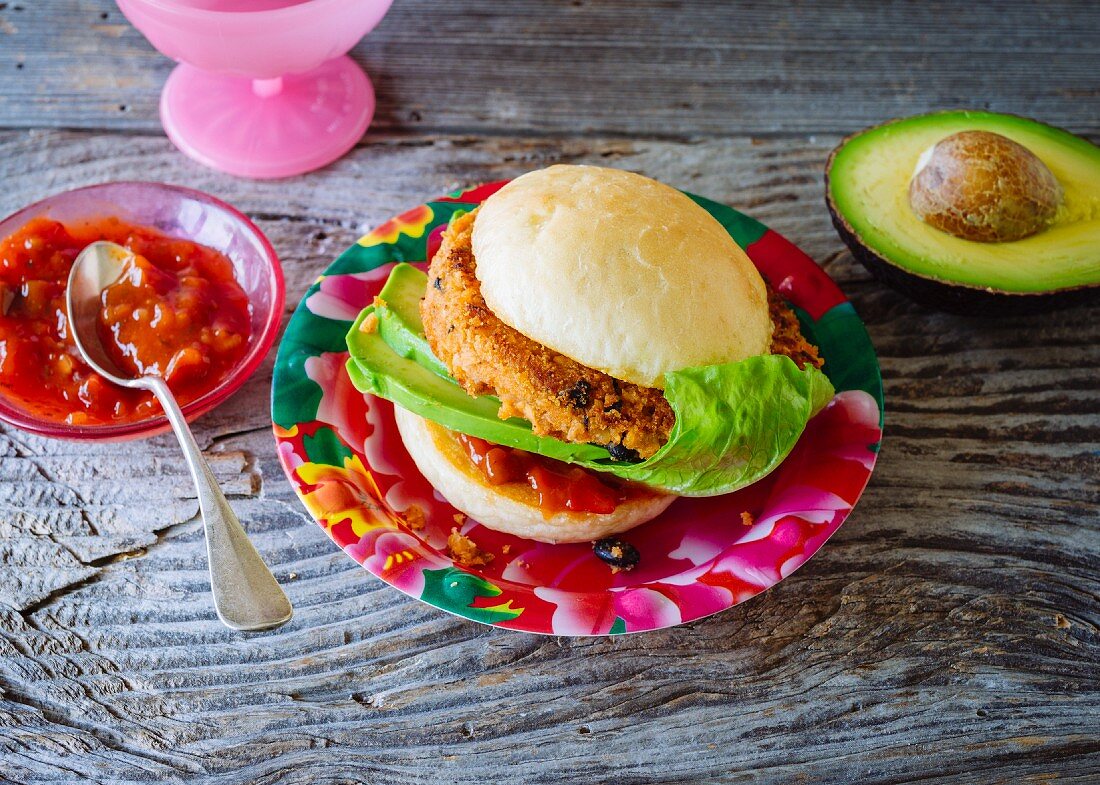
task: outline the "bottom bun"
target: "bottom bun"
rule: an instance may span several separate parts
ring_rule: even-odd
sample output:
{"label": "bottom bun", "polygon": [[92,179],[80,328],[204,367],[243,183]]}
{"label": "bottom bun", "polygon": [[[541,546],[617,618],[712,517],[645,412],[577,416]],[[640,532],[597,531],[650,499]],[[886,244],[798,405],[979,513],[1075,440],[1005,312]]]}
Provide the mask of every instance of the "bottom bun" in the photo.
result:
{"label": "bottom bun", "polygon": [[421,473],[451,505],[488,528],[525,538],[550,543],[588,542],[625,531],[653,519],[664,511],[677,498],[633,484],[630,496],[610,513],[560,512],[546,515],[538,506],[536,493],[526,485],[518,483],[495,486],[486,482],[481,472],[471,461],[455,434],[396,405],[395,419],[405,445]]}

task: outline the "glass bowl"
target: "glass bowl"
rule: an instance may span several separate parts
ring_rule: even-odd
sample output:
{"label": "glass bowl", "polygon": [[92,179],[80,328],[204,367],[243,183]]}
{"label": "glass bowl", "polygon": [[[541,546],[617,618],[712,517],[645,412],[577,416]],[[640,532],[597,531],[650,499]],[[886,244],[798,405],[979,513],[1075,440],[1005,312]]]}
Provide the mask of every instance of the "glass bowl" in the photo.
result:
{"label": "glass bowl", "polygon": [[[97,218],[116,217],[135,224],[152,227],[168,235],[206,245],[224,253],[233,263],[236,279],[247,294],[252,308],[252,333],[249,349],[232,372],[215,387],[182,408],[187,420],[193,420],[222,403],[243,384],[262,362],[278,334],[285,299],[282,269],[274,249],[259,229],[242,213],[221,200],[192,189],[152,182],[113,182],[76,189],[48,197],[17,212],[0,222],[0,238],[9,236],[35,217],[46,216],[64,223],[77,223]],[[0,420],[30,432],[54,438],[78,440],[123,440],[155,435],[169,430],[169,423],[163,415],[134,422],[104,425],[69,425],[48,420],[26,411],[0,388]]]}

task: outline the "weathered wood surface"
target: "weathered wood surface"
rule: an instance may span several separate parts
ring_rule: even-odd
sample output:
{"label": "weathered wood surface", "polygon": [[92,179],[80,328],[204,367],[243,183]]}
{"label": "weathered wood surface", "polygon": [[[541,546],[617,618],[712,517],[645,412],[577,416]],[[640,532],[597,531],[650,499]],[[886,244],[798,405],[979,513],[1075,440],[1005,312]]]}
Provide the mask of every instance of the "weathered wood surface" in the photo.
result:
{"label": "weathered wood surface", "polygon": [[[801,66],[789,34],[752,56],[784,71],[772,106],[758,102],[756,125],[706,109],[622,115],[675,82],[676,73],[622,97],[623,79],[585,81],[584,122],[548,111],[563,88],[544,85],[529,93],[537,64],[565,63],[564,40],[615,46],[630,73],[659,51],[668,65],[725,38],[713,28],[612,30],[612,20],[645,18],[645,9],[590,3],[564,9],[557,20],[527,2],[425,9],[401,1],[362,56],[383,85],[382,124],[350,157],[319,173],[285,183],[246,183],[186,162],[155,130],[154,97],[167,68],[124,28],[116,37],[133,51],[130,115],[95,110],[108,91],[87,75],[107,57],[101,41],[71,42],[100,12],[119,23],[111,4],[28,1],[0,13],[0,214],[68,186],[136,176],[185,184],[222,195],[258,219],[286,265],[289,308],[327,262],[371,225],[456,185],[509,176],[555,161],[608,163],[641,171],[746,210],[799,243],[837,279],[865,319],[883,365],[888,407],[885,443],[871,486],[849,521],[808,565],[764,595],[708,620],[647,635],[593,640],[538,637],[483,628],[407,599],[367,575],[308,520],[276,463],[268,422],[270,363],[226,405],[197,423],[198,435],[257,545],[284,581],[298,612],[291,625],[272,633],[242,636],[220,626],[211,608],[193,493],[170,437],[113,448],[76,446],[0,428],[0,782],[159,781],[234,783],[884,782],[1094,782],[1100,774],[1100,307],[988,322],[930,313],[871,282],[837,240],[822,206],[821,166],[840,129],[924,107],[908,64]],[[1097,132],[1096,10],[1082,3],[1076,17],[1066,8],[1028,41],[1043,57],[1019,51],[1020,91],[943,65],[953,80],[936,103],[970,102],[960,84],[976,85],[983,102]],[[476,66],[516,108],[516,125],[569,135],[510,133],[500,102],[450,81],[463,101],[418,109],[431,134],[400,115],[432,90],[434,44],[487,39],[532,47]],[[945,9],[891,11],[904,22],[925,13],[926,33],[904,33],[887,10],[847,9],[799,8],[818,23],[804,47],[815,52],[839,28],[847,47],[906,47],[923,63],[922,44],[949,28]],[[9,79],[4,23],[43,31],[42,8],[74,12],[61,26],[64,57],[35,50],[36,79]],[[1007,12],[959,11],[972,36],[945,39],[1009,62],[1001,32],[1025,23],[1015,6]],[[836,124],[815,110],[840,74],[861,85],[868,105],[842,106]],[[808,107],[804,126],[787,113],[801,99]],[[810,132],[751,138],[744,129]],[[757,5],[739,12],[752,20],[769,16]],[[29,116],[11,109],[33,92]],[[51,125],[90,126],[82,131],[40,130]],[[74,122],[61,121],[64,103],[77,110]],[[414,47],[423,62],[396,53]]]}
{"label": "weathered wood surface", "polygon": [[[905,0],[845,2],[638,2],[634,0],[510,0],[492,3],[397,0],[384,20],[354,52],[376,84],[379,100],[376,130],[466,133],[594,133],[672,137],[735,134],[848,132],[896,116],[961,105],[1036,116],[1079,132],[1100,132],[1100,92],[1095,59],[1100,48],[1100,4],[1086,0],[1002,0],[996,3],[912,2]],[[0,126],[157,130],[157,100],[172,64],[154,51],[109,0],[6,0],[0,18]]]}

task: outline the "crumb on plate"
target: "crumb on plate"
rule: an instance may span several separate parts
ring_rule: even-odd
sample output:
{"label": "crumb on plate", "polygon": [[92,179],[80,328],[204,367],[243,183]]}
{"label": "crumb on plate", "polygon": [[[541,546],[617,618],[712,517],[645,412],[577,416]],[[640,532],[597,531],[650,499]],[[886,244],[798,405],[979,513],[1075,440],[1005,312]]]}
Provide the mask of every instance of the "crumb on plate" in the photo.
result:
{"label": "crumb on plate", "polygon": [[424,529],[426,522],[426,516],[424,510],[417,505],[413,504],[408,507],[404,514],[406,522],[410,529],[417,531]]}
{"label": "crumb on plate", "polygon": [[494,554],[481,550],[472,539],[460,533],[456,527],[452,529],[447,541],[448,551],[451,557],[455,562],[464,566],[475,567],[482,567],[488,565],[494,558]]}

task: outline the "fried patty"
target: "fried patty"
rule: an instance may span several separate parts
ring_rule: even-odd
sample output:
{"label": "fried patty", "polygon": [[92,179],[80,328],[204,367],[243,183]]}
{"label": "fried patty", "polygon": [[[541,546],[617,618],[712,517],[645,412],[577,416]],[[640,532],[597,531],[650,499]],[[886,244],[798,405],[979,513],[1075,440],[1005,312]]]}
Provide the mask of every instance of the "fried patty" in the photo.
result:
{"label": "fried patty", "polygon": [[[471,241],[475,211],[456,218],[444,233],[441,246],[430,264],[428,291],[420,306],[426,337],[434,353],[450,370],[454,378],[471,395],[495,395],[503,402],[498,415],[503,419],[516,416],[529,420],[535,433],[571,442],[606,445],[614,459],[625,460],[650,457],[667,441],[675,417],[661,390],[629,383],[583,365],[527,337],[507,325],[489,310],[481,293]],[[823,365],[816,348],[803,339],[796,316],[769,287],[769,306],[775,328],[771,351],[791,357],[801,367]]]}

